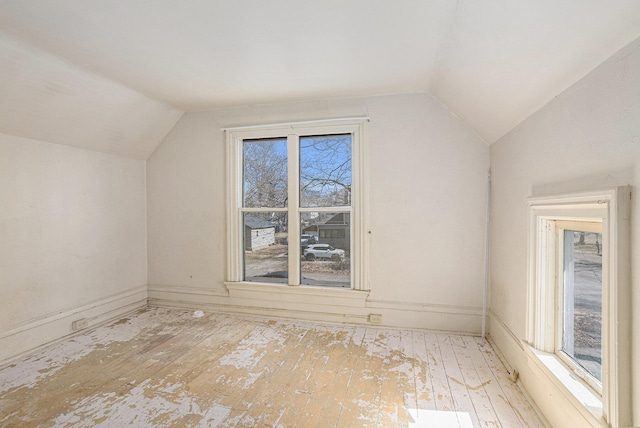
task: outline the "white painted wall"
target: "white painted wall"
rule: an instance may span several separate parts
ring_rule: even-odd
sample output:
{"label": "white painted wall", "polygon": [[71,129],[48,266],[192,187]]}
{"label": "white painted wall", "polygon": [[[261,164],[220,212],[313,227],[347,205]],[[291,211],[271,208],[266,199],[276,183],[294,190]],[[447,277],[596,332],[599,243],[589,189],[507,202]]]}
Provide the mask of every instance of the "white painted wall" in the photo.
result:
{"label": "white painted wall", "polygon": [[[527,197],[585,191],[628,185],[640,188],[640,38],[616,54],[525,121],[491,147],[492,185],[492,238],[491,242],[492,268],[491,306],[492,310],[491,335],[510,361],[520,372],[525,386],[555,426],[561,426],[573,417],[583,426],[586,422],[580,419],[545,382],[528,371],[522,350],[516,345],[514,338],[523,339],[525,334],[526,290],[527,284]],[[634,310],[632,341],[634,366],[633,371],[635,427],[640,424],[640,322],[638,311]],[[640,307],[640,252],[632,250],[632,294],[630,298],[634,308]],[[632,206],[632,248],[640,248],[640,213],[636,193]]]}
{"label": "white painted wall", "polygon": [[146,239],[145,162],[91,151],[0,134],[0,361],[71,332],[71,321],[87,316],[91,324],[132,305],[146,302]]}
{"label": "white painted wall", "polygon": [[[480,332],[482,302],[486,177],[489,167],[489,147],[436,99],[424,93],[215,110],[186,114],[149,159],[147,165],[148,229],[148,272],[151,289],[165,290],[164,300],[188,299],[180,290],[227,294],[223,284],[226,254],[225,247],[225,156],[223,127],[360,116],[370,116],[368,147],[370,199],[370,279],[371,291],[368,302],[376,307],[365,311],[385,314],[383,323]],[[449,318],[463,321],[447,324]]]}

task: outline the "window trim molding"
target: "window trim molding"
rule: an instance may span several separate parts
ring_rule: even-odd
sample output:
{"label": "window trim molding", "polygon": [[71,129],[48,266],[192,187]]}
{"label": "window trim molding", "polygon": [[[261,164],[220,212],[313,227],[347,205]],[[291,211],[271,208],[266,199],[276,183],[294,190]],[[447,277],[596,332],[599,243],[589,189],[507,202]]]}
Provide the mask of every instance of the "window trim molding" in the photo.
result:
{"label": "window trim molding", "polygon": [[526,340],[532,347],[541,351],[553,353],[555,348],[555,318],[556,312],[555,283],[556,265],[555,244],[555,226],[549,223],[559,220],[602,221],[603,231],[603,266],[602,375],[602,416],[611,426],[625,426],[631,424],[631,383],[630,320],[631,316],[630,293],[630,213],[631,187],[625,186],[605,190],[564,195],[533,197],[528,199],[529,217],[528,280]]}
{"label": "window trim molding", "polygon": [[[243,283],[242,272],[243,247],[240,237],[242,225],[242,215],[240,210],[242,206],[242,140],[276,137],[286,137],[288,141],[294,136],[326,134],[352,134],[352,207],[337,207],[338,211],[351,213],[351,240],[352,250],[351,287],[346,290],[370,290],[367,265],[368,257],[368,216],[369,196],[367,174],[367,129],[368,117],[344,118],[238,127],[222,129],[226,135],[226,205],[227,245],[225,283]],[[289,167],[298,170],[297,161],[289,156]],[[292,189],[290,189],[289,203],[297,203],[299,195],[291,195]],[[290,220],[290,232],[296,234],[296,224]],[[295,270],[291,275],[296,275]]]}

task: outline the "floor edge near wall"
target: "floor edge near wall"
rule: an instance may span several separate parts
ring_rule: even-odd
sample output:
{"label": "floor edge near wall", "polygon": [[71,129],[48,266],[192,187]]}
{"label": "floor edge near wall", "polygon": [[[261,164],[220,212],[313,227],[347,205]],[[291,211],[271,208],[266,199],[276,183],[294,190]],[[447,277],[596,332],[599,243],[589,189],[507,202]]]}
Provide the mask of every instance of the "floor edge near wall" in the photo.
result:
{"label": "floor edge near wall", "polygon": [[489,328],[491,344],[498,356],[509,371],[515,370],[519,371],[518,384],[540,418],[548,427],[557,426],[584,426],[597,427],[602,426],[602,422],[590,415],[586,409],[580,409],[577,401],[568,399],[565,393],[547,378],[548,374],[542,371],[525,350],[522,343],[517,336],[502,320],[498,315],[491,311],[489,320],[490,328]]}
{"label": "floor edge near wall", "polygon": [[81,305],[52,313],[0,330],[0,366],[7,364],[12,360],[58,341],[87,330],[139,309],[147,306],[147,291],[146,286],[139,286],[127,291]]}

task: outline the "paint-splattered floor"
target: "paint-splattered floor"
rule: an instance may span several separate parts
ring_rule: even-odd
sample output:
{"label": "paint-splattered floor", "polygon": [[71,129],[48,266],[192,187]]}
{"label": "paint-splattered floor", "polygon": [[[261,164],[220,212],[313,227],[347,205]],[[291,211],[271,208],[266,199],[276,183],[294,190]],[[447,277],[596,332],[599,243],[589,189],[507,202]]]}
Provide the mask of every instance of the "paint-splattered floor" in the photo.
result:
{"label": "paint-splattered floor", "polygon": [[307,322],[262,319],[210,313],[201,318],[193,318],[190,312],[158,308],[150,308],[48,347],[0,368],[0,427],[182,426],[223,427],[315,427],[396,427],[543,426],[488,344],[481,346],[478,338],[382,328],[324,325]]}

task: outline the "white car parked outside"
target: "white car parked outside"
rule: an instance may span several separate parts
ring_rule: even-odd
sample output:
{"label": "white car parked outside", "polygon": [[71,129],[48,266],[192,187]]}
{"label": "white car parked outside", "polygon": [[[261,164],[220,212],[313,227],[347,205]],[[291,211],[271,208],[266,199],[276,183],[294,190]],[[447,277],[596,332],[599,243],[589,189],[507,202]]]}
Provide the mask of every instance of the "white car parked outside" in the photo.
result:
{"label": "white car parked outside", "polygon": [[331,246],[327,244],[313,244],[308,246],[304,250],[304,256],[306,260],[314,260],[318,258],[326,259],[330,259],[335,261],[339,261],[344,260],[345,255],[345,251],[341,249],[336,249]]}

